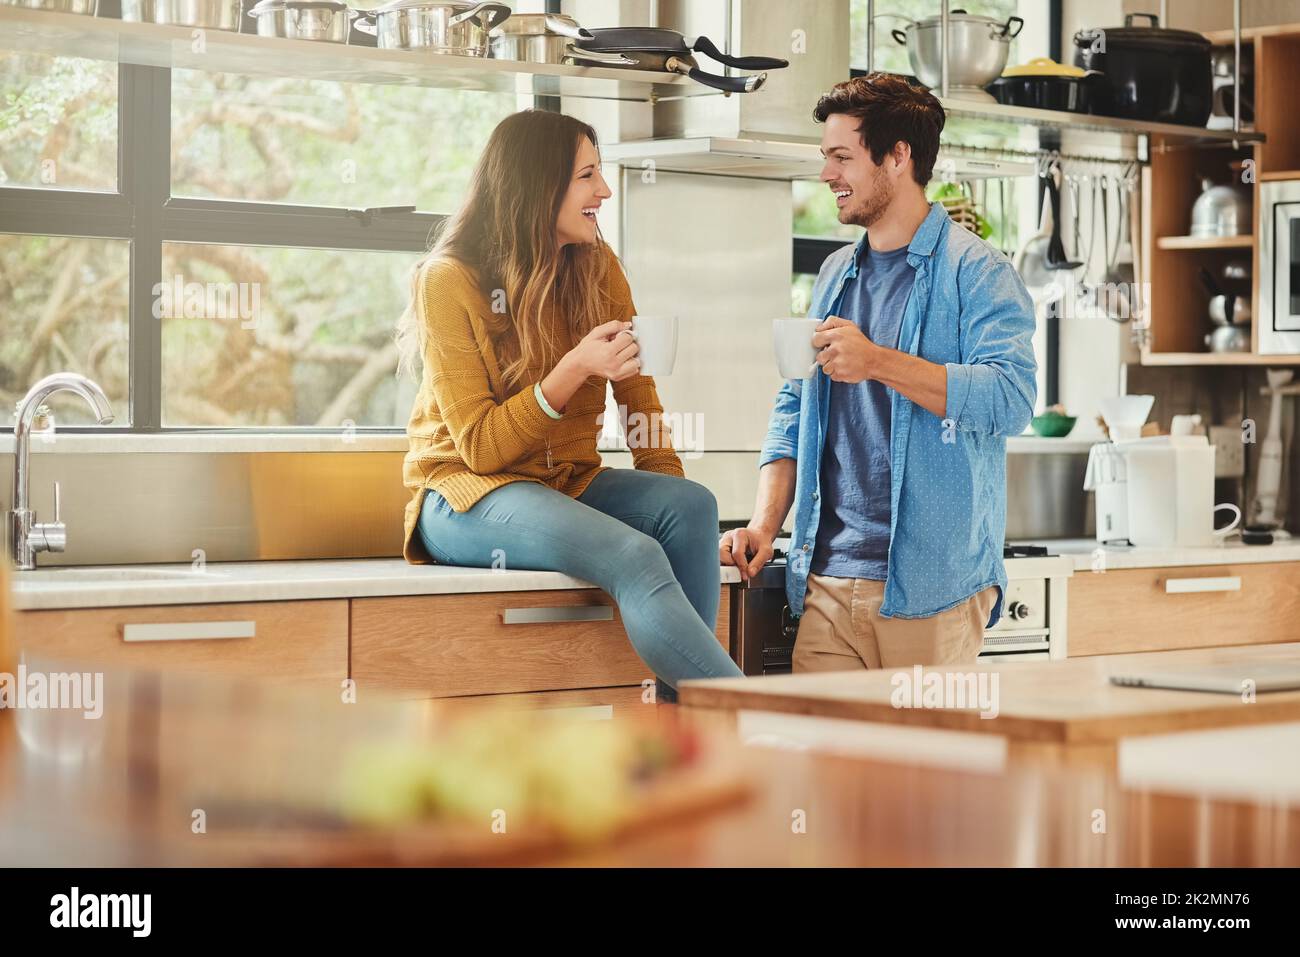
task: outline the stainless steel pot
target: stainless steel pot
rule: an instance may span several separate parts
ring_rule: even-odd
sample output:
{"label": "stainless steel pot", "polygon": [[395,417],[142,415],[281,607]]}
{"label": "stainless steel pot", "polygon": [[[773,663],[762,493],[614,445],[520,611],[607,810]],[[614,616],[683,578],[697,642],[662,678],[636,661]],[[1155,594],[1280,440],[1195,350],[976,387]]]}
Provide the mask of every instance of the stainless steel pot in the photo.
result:
{"label": "stainless steel pot", "polygon": [[1222,325],[1217,327],[1203,339],[1211,352],[1221,353],[1228,352],[1250,352],[1251,344],[1250,325]]}
{"label": "stainless steel pot", "polygon": [[1241,184],[1217,185],[1208,178],[1202,181],[1203,192],[1196,200],[1192,209],[1190,235],[1197,237],[1220,237],[1250,234],[1253,229],[1252,197],[1249,188]]}
{"label": "stainless steel pot", "polygon": [[122,0],[120,18],[124,21],[207,28],[238,32],[240,27],[242,7],[242,0]]}
{"label": "stainless steel pot", "polygon": [[489,2],[476,3],[434,2],[427,0],[394,0],[378,9],[362,13],[358,20],[358,28],[367,33],[376,33],[379,48],[426,51],[430,53],[482,57],[488,57],[490,31],[510,16],[510,8],[503,3]]}
{"label": "stainless steel pot", "polygon": [[0,0],[0,5],[5,5],[63,13],[94,16],[97,14],[97,6],[98,0]]}
{"label": "stainless steel pot", "polygon": [[352,21],[360,14],[339,0],[260,0],[247,15],[255,19],[258,36],[287,38],[339,43],[348,43]]}
{"label": "stainless steel pot", "polygon": [[[1023,28],[1023,19],[1013,16],[1003,23],[988,17],[967,14],[963,9],[951,11],[948,20],[948,64],[949,96],[991,102],[996,100],[983,89],[1000,76],[1007,62],[1010,42]],[[897,43],[906,47],[913,72],[924,84],[934,90],[941,88],[942,39],[941,16],[933,16],[917,21],[911,21],[905,31],[893,30],[891,34]]]}
{"label": "stainless steel pot", "polygon": [[623,66],[634,65],[633,61],[620,54],[609,54],[596,51],[580,51],[574,45],[573,40],[590,39],[594,36],[584,29],[571,17],[559,14],[514,14],[504,23],[492,28],[490,37],[490,55],[497,59],[534,63],[560,64],[573,61],[573,57],[580,54],[583,60],[601,64]]}

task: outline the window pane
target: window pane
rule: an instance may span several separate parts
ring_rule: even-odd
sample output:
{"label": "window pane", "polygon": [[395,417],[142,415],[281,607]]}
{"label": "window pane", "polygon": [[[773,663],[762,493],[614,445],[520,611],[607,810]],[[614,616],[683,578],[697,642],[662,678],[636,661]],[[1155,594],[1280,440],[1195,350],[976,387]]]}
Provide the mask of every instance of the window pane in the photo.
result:
{"label": "window pane", "polygon": [[[35,382],[52,372],[69,371],[81,373],[99,384],[109,398],[115,417],[111,427],[129,426],[128,389],[128,314],[129,246],[128,241],[0,234],[0,402],[4,402],[0,427],[12,428],[14,406]],[[94,424],[93,414],[81,398],[61,392],[47,400],[57,426]]]}
{"label": "window pane", "polygon": [[155,307],[162,321],[164,426],[287,427],[303,426],[328,428],[405,426],[412,398],[395,378],[397,359],[392,337],[397,319],[406,303],[408,274],[417,254],[195,244],[166,244],[163,256],[163,277]]}
{"label": "window pane", "polygon": [[460,205],[473,164],[498,120],[518,109],[516,95],[507,94],[259,77],[177,70],[173,74],[172,117],[172,170],[174,195],[332,206],[416,205],[421,211],[448,212]]}
{"label": "window pane", "polygon": [[0,185],[113,191],[117,190],[117,67],[115,63],[6,51],[0,51]]}

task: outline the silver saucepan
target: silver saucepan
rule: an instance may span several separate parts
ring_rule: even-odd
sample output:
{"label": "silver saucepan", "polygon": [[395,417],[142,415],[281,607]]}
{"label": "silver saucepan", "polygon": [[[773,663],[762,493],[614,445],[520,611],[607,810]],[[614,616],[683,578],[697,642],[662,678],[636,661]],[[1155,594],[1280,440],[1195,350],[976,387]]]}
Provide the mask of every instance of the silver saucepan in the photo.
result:
{"label": "silver saucepan", "polygon": [[194,27],[238,32],[241,24],[242,0],[121,0],[121,19],[125,21]]}
{"label": "silver saucepan", "polygon": [[360,14],[341,0],[260,0],[247,15],[255,19],[258,36],[287,38],[339,43],[348,43],[352,21]]}
{"label": "silver saucepan", "polygon": [[510,8],[503,3],[489,2],[474,3],[436,2],[429,0],[395,0],[377,9],[361,13],[356,24],[362,32],[376,34],[379,48],[426,51],[430,53],[482,57],[489,56],[489,32],[510,17]]}
{"label": "silver saucepan", "polygon": [[634,62],[621,55],[579,51],[573,41],[593,38],[593,34],[583,28],[571,17],[560,14],[513,14],[509,19],[491,30],[491,56],[496,59],[533,63],[563,64],[579,53],[591,64],[630,66]]}

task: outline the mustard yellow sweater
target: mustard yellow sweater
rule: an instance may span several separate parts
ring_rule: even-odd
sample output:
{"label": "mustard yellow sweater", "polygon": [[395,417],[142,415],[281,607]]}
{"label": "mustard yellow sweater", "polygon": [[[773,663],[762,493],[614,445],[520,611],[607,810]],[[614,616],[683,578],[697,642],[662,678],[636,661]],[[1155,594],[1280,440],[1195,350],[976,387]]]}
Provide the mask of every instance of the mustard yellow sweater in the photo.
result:
{"label": "mustard yellow sweater", "polygon": [[[552,419],[538,404],[533,388],[550,370],[532,367],[517,388],[506,390],[498,357],[505,347],[502,317],[494,316],[471,268],[450,259],[431,262],[422,274],[417,309],[425,331],[422,380],[407,429],[410,449],[404,459],[403,482],[413,493],[404,513],[404,558],[412,564],[434,563],[415,531],[426,491],[434,488],[458,512],[466,511],[491,490],[516,481],[534,481],[576,498],[603,469],[597,447],[600,416],[605,412],[606,378],[590,377],[567,403],[562,418]],[[638,376],[612,384],[616,402],[652,425],[646,447],[631,449],[637,469],[679,476],[685,475],[671,442],[652,377]],[[635,313],[630,290],[615,256],[609,248],[604,282],[614,313],[604,318],[628,321]],[[562,324],[552,318],[557,335],[565,335]]]}

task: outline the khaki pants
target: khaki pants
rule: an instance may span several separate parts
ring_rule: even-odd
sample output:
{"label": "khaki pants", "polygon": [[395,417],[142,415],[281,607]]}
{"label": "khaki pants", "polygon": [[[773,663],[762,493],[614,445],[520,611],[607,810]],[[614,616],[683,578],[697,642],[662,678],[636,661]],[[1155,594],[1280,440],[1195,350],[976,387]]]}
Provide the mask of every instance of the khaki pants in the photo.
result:
{"label": "khaki pants", "polygon": [[794,673],[953,664],[974,661],[982,646],[983,634],[998,594],[997,586],[990,586],[957,605],[931,617],[915,619],[883,617],[878,613],[883,600],[884,582],[809,575],[804,613],[800,622],[791,666]]}

